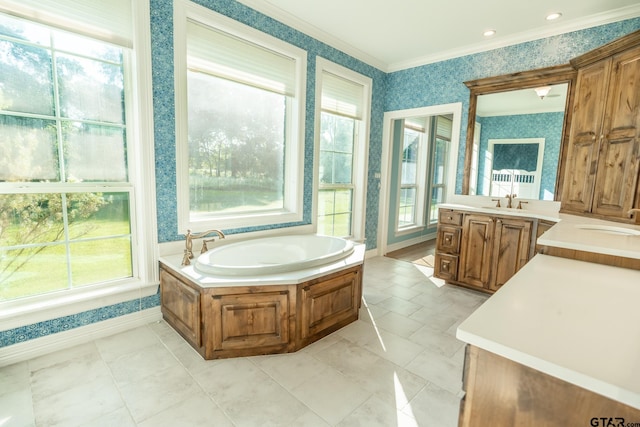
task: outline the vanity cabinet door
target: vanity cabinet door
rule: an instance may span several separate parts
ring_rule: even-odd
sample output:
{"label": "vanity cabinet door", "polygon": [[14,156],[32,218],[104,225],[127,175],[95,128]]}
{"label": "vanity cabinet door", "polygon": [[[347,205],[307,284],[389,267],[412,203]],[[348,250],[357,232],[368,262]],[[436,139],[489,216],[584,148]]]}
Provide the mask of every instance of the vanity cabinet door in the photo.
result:
{"label": "vanity cabinet door", "polygon": [[489,283],[492,263],[491,263],[494,235],[494,221],[491,216],[476,214],[465,214],[463,222],[462,241],[460,255],[460,264],[458,270],[458,281],[467,285],[487,289],[489,288]]}
{"label": "vanity cabinet door", "polygon": [[575,212],[591,212],[594,185],[604,110],[604,101],[607,91],[607,82],[610,74],[611,60],[599,62],[578,70],[577,86],[573,103],[571,126],[565,169],[566,173],[563,186],[562,203],[563,210]]}
{"label": "vanity cabinet door", "polygon": [[592,209],[593,213],[610,217],[628,218],[627,212],[633,207],[639,175],[640,155],[640,47],[613,57],[609,93],[604,121],[601,146],[598,164],[594,200]]}
{"label": "vanity cabinet door", "polygon": [[493,247],[493,256],[491,280],[489,284],[489,289],[496,291],[520,269],[528,262],[532,235],[533,221],[507,218],[498,218],[495,223],[495,229]]}

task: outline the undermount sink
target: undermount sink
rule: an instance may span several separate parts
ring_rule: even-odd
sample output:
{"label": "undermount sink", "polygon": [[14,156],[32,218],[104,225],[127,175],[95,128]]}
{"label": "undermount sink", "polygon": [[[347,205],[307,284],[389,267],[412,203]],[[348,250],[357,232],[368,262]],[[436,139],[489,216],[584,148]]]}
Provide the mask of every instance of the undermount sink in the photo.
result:
{"label": "undermount sink", "polygon": [[592,224],[578,224],[574,226],[579,229],[595,231],[614,235],[629,236],[640,236],[640,230],[637,230],[620,227],[602,225]]}

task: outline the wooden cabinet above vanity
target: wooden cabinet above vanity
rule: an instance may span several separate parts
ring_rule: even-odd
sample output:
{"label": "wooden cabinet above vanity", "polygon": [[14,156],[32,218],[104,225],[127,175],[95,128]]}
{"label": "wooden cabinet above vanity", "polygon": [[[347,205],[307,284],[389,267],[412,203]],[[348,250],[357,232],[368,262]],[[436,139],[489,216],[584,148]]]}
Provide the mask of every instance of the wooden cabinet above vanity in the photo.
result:
{"label": "wooden cabinet above vanity", "polygon": [[629,210],[640,205],[640,30],[572,60],[571,64],[578,70],[576,87],[571,115],[571,127],[565,160],[565,174],[561,205],[561,212],[590,215],[621,221],[630,221]]}
{"label": "wooden cabinet above vanity", "polygon": [[491,293],[497,290],[521,268],[525,265],[535,252],[535,242],[537,234],[538,219],[519,216],[510,216],[498,213],[494,214],[479,212],[441,208],[439,212],[438,230],[437,234],[434,276],[452,283]]}

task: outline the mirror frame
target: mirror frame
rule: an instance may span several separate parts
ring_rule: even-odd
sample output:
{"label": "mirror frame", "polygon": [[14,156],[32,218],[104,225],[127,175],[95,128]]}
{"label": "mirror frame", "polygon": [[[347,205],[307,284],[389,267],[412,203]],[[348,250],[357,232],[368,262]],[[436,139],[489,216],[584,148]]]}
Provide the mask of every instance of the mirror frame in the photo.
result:
{"label": "mirror frame", "polygon": [[485,78],[463,82],[470,89],[470,95],[468,117],[462,185],[462,195],[469,195],[469,189],[473,144],[473,134],[476,120],[477,96],[482,95],[555,84],[568,83],[566,100],[556,181],[554,196],[554,200],[560,200],[564,175],[564,159],[567,146],[567,141],[569,134],[571,118],[571,108],[575,86],[577,71],[570,63],[561,65],[538,69]]}

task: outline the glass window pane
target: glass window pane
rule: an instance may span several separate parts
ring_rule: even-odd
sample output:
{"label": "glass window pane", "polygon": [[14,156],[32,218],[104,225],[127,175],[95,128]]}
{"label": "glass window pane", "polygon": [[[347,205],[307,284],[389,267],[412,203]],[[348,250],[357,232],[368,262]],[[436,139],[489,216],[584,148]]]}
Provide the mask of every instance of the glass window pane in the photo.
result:
{"label": "glass window pane", "polygon": [[50,30],[44,27],[21,19],[15,18],[2,14],[0,14],[0,35],[4,35],[10,37],[46,46],[50,46]]}
{"label": "glass window pane", "polygon": [[332,215],[335,211],[335,190],[320,190],[318,193],[318,201],[319,199],[318,208],[318,216]]}
{"label": "glass window pane", "polygon": [[58,194],[5,194],[0,196],[0,247],[9,247],[23,245],[32,245],[59,241],[64,239],[64,227],[62,211],[62,197]]}
{"label": "glass window pane", "polygon": [[122,66],[65,54],[57,54],[57,67],[60,101],[61,115],[68,118],[101,121],[120,124],[124,123],[124,82]]}
{"label": "glass window pane", "polygon": [[68,279],[66,249],[64,244],[49,246],[43,246],[6,250],[0,249],[0,301],[25,297],[64,289],[68,288]]}
{"label": "glass window pane", "polygon": [[93,125],[78,123],[63,122],[63,137],[66,144],[66,181],[71,182],[94,181],[127,182],[127,175],[125,130],[120,127]]}
{"label": "glass window pane", "polygon": [[80,239],[127,235],[131,233],[129,211],[129,193],[66,193],[66,200],[69,228],[69,239]]}
{"label": "glass window pane", "polygon": [[416,184],[417,180],[417,166],[420,144],[420,133],[406,128],[405,129],[403,144],[401,170],[401,184]]}
{"label": "glass window pane", "polygon": [[331,151],[320,151],[319,173],[319,177],[320,183],[325,184],[329,184],[334,183],[334,153]]}
{"label": "glass window pane", "polygon": [[59,181],[58,168],[57,140],[55,122],[46,120],[0,115],[0,181]]}
{"label": "glass window pane", "polygon": [[443,184],[445,179],[445,171],[447,152],[448,146],[448,142],[438,138],[437,137],[435,146],[433,174],[433,185],[439,184]]}
{"label": "glass window pane", "polygon": [[332,235],[339,237],[346,237],[351,235],[351,214],[346,213],[344,214],[338,214],[333,217],[333,231]]}
{"label": "glass window pane", "polygon": [[334,184],[350,184],[352,181],[352,161],[353,157],[352,154],[335,153],[334,158]]}
{"label": "glass window pane", "polygon": [[205,212],[222,213],[272,210],[284,208],[284,158],[286,107],[286,96],[199,73],[191,72],[188,75],[190,207],[192,213]]}
{"label": "glass window pane", "polygon": [[94,240],[72,243],[70,245],[72,278],[73,286],[81,286],[111,280],[131,277],[132,273],[131,252],[131,241],[129,237],[122,238]]}
{"label": "glass window pane", "polygon": [[0,110],[38,114],[53,116],[54,112],[52,63],[50,51],[43,48],[23,44],[0,40],[0,74],[2,78],[2,84],[0,88]]}
{"label": "glass window pane", "polygon": [[398,222],[399,226],[403,226],[413,224],[415,223],[415,214],[416,192],[416,188],[403,188],[400,192],[400,199],[398,217]]}

